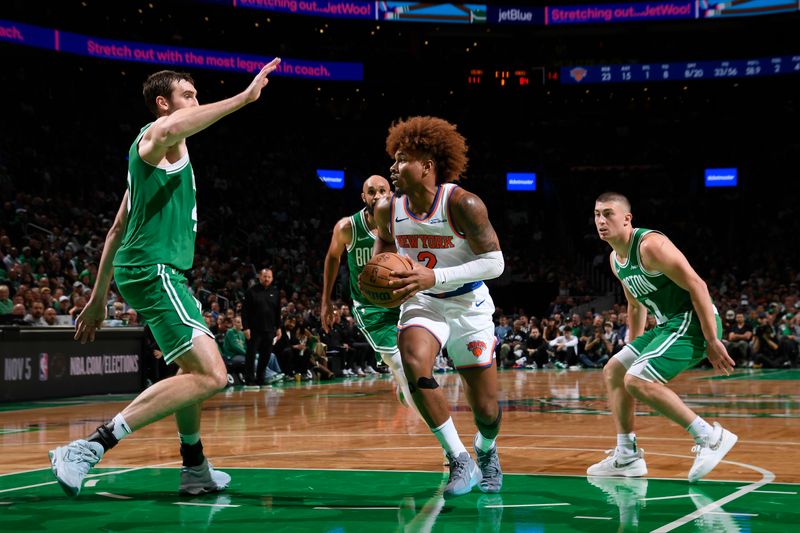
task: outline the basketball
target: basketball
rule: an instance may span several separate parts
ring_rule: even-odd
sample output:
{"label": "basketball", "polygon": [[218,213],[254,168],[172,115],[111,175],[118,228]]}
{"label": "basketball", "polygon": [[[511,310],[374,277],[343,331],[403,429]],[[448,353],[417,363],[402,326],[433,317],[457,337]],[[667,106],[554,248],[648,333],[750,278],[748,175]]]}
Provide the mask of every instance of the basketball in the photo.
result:
{"label": "basketball", "polygon": [[386,252],[373,256],[363,270],[358,279],[360,291],[373,304],[381,307],[390,308],[397,307],[403,299],[402,295],[393,295],[393,289],[387,286],[392,279],[389,272],[411,270],[414,264],[408,259],[396,253]]}

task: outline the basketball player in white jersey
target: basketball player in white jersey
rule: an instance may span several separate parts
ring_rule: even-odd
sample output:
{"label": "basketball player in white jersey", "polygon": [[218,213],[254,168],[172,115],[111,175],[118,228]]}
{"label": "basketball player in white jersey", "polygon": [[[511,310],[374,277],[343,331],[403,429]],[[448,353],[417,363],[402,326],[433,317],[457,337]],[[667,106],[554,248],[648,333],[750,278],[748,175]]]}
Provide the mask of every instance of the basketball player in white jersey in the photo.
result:
{"label": "basketball player in white jersey", "polygon": [[[467,161],[465,140],[450,123],[435,117],[414,117],[394,124],[390,129],[386,143],[387,151],[395,160],[390,172],[397,191],[392,197],[381,200],[375,208],[378,236],[373,254],[394,251],[415,261],[414,270],[395,274],[401,279],[392,282],[396,293],[404,296],[398,328],[398,344],[412,397],[421,414],[446,452],[450,466],[450,476],[443,496],[450,497],[469,493],[477,483],[484,493],[500,492],[502,477],[495,441],[499,430],[501,413],[497,398],[497,371],[494,359],[493,302],[483,280],[495,278],[503,272],[504,262],[497,236],[489,220],[487,210],[480,198],[451,183],[465,170]],[[465,383],[465,390],[478,430],[473,442],[478,464],[472,459],[461,441],[451,418],[447,402],[432,374],[435,355],[445,347]]]}

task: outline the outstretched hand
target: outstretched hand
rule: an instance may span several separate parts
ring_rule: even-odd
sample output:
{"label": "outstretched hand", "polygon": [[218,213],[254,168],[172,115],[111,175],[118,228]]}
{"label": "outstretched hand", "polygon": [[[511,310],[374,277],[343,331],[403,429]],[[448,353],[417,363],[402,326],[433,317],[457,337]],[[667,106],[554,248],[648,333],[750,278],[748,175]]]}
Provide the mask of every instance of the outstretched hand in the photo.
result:
{"label": "outstretched hand", "polygon": [[728,354],[724,346],[720,340],[716,339],[714,341],[707,344],[707,358],[716,371],[729,375],[734,368],[735,362]]}
{"label": "outstretched hand", "polygon": [[96,302],[90,301],[81,312],[76,320],[76,331],[74,339],[84,344],[88,342],[93,342],[95,338],[95,333],[100,327],[106,316],[106,309],[103,302]]}
{"label": "outstretched hand", "polygon": [[326,301],[321,304],[321,325],[323,330],[326,334],[330,332],[333,322],[333,313],[334,309],[331,303]]}
{"label": "outstretched hand", "polygon": [[281,58],[276,57],[262,68],[245,91],[244,91],[247,103],[255,102],[260,96],[262,89],[269,83],[268,75],[277,69],[281,61]]}

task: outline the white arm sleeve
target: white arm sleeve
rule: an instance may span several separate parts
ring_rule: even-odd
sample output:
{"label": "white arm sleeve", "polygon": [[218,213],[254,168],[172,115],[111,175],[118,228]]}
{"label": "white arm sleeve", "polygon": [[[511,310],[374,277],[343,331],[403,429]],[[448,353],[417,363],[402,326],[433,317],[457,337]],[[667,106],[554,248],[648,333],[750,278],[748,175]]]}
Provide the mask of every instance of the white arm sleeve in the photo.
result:
{"label": "white arm sleeve", "polygon": [[478,281],[486,280],[495,278],[501,275],[504,269],[504,259],[501,251],[493,251],[477,255],[476,259],[460,265],[451,267],[434,269],[435,277],[436,278],[435,287],[442,287],[446,284],[461,283],[461,284]]}

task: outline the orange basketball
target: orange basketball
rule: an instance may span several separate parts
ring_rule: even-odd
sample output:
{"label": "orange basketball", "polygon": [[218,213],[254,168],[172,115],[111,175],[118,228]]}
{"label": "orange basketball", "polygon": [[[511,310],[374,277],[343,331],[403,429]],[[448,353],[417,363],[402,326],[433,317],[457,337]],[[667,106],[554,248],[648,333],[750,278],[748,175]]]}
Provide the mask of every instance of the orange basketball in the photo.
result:
{"label": "orange basketball", "polygon": [[369,302],[380,307],[391,308],[398,307],[404,295],[393,295],[394,289],[388,286],[389,282],[393,279],[389,273],[393,271],[405,271],[413,269],[413,263],[408,259],[395,253],[387,252],[373,256],[359,276],[358,281],[360,291]]}

